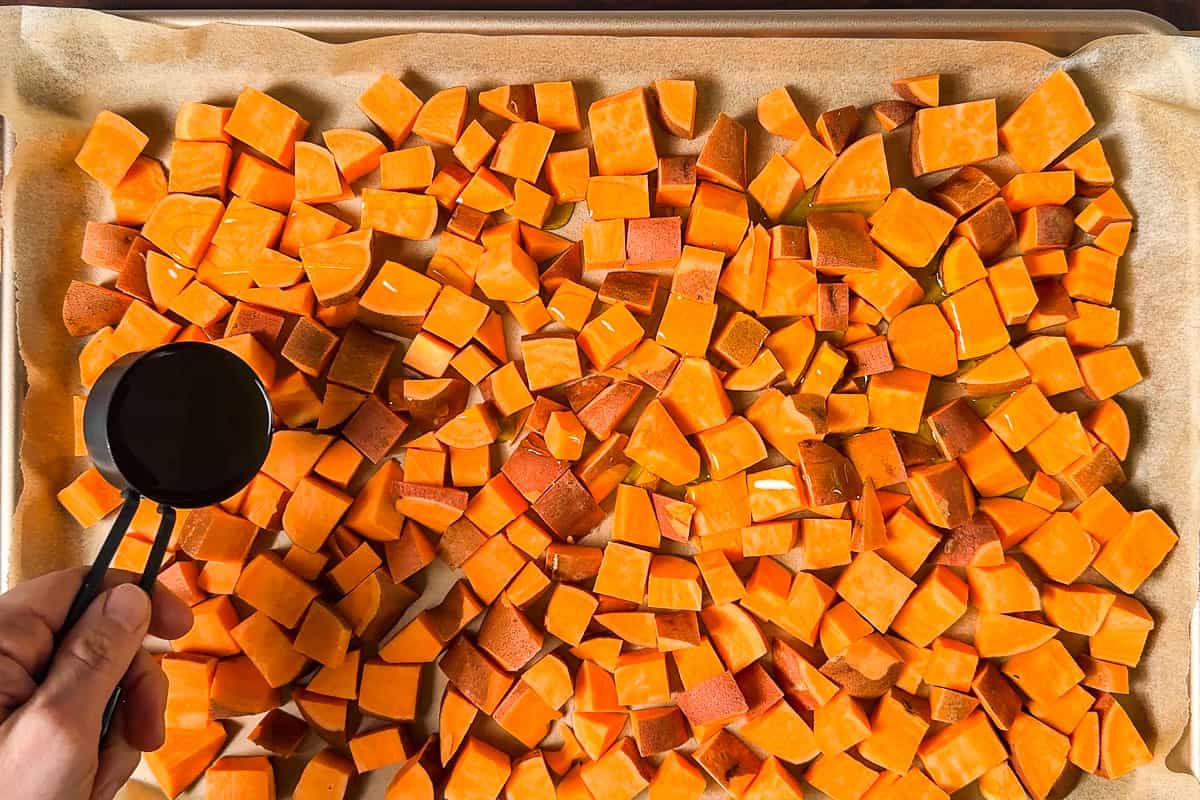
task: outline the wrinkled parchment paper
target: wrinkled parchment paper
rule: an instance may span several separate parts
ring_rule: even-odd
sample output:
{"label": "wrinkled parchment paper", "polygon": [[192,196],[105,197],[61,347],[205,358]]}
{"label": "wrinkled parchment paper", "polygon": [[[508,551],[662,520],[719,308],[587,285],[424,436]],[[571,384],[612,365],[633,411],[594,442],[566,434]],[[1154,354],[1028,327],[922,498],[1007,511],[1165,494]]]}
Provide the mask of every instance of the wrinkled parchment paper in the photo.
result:
{"label": "wrinkled parchment paper", "polygon": [[[1068,68],[1085,93],[1129,204],[1138,216],[1133,245],[1121,264],[1118,293],[1124,340],[1132,343],[1149,379],[1122,397],[1137,430],[1124,497],[1132,506],[1157,508],[1180,532],[1181,541],[1166,564],[1139,592],[1158,622],[1134,682],[1131,710],[1150,737],[1156,763],[1115,784],[1086,777],[1077,788],[1077,798],[1195,798],[1197,781],[1166,767],[1182,768],[1179,756],[1168,757],[1186,728],[1189,707],[1190,615],[1197,593],[1197,534],[1200,530],[1200,163],[1200,40],[1127,35],[1098,41],[1063,60],[1028,45],[966,41],[569,37],[484,37],[460,35],[407,35],[339,45],[322,44],[286,30],[217,25],[176,31],[83,11],[0,8],[0,108],[19,144],[3,188],[4,279],[17,281],[20,353],[28,376],[20,456],[25,486],[8,549],[10,583],[92,558],[100,532],[81,532],[54,501],[54,494],[84,467],[71,455],[71,394],[79,392],[75,342],[60,325],[59,308],[68,279],[87,273],[77,258],[84,221],[112,219],[106,195],[71,162],[95,113],[107,107],[125,115],[153,138],[149,153],[165,158],[175,109],[186,99],[229,104],[244,85],[257,85],[300,111],[316,132],[329,127],[369,127],[353,100],[383,69],[399,73],[424,97],[437,88],[465,84],[473,91],[505,83],[572,78],[579,90],[581,103],[661,77],[692,77],[700,83],[699,131],[706,131],[719,109],[752,121],[756,97],[784,82],[792,86],[808,119],[825,109],[888,98],[893,77],[942,72],[944,102],[996,96],[1001,120],[1050,70]],[[753,170],[781,145],[752,124]],[[888,136],[896,183],[909,174],[904,164],[908,133]],[[393,768],[363,781],[355,796],[380,797]],[[126,790],[126,798],[159,797],[158,790],[134,780]],[[695,152],[700,142],[664,141],[666,151]],[[281,769],[281,797],[289,793],[297,771]],[[231,752],[250,753],[254,748],[241,740]]]}

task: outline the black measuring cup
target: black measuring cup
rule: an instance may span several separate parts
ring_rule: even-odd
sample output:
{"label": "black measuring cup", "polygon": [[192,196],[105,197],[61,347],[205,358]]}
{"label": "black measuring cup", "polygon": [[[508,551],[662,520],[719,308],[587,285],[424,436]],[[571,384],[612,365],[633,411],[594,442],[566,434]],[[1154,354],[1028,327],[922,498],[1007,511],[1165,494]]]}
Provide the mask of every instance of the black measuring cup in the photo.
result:
{"label": "black measuring cup", "polygon": [[[82,424],[87,451],[100,474],[123,493],[123,504],[93,564],[75,596],[56,641],[56,647],[101,591],[105,574],[142,498],[156,502],[161,519],[138,585],[148,593],[155,582],[176,520],[176,508],[191,509],[215,504],[237,493],[252,479],[267,458],[272,430],[272,411],[267,391],[253,370],[236,354],[206,342],[178,342],[119,358],[99,376],[87,398]],[[102,738],[107,732],[122,692],[118,685],[102,716]]]}

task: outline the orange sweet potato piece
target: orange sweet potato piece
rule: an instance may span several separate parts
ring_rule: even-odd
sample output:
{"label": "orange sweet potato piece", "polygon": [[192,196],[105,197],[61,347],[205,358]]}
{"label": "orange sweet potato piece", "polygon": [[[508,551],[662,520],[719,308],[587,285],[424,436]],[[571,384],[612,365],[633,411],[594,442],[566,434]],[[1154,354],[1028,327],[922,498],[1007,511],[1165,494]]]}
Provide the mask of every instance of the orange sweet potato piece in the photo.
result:
{"label": "orange sweet potato piece", "polygon": [[1013,768],[1024,784],[1035,797],[1045,797],[1049,795],[1066,767],[1070,743],[1067,737],[1027,714],[1018,714],[1006,734]]}
{"label": "orange sweet potato piece", "polygon": [[168,180],[162,164],[158,160],[139,155],[120,182],[111,191],[115,220],[118,224],[141,225],[148,218],[154,207],[168,192]]}
{"label": "orange sweet potato piece", "polygon": [[129,296],[104,287],[72,279],[64,296],[62,312],[64,325],[71,336],[85,336],[94,333],[107,326],[114,326],[118,324],[133,301]]}
{"label": "orange sweet potato piece", "polygon": [[264,613],[258,612],[245,619],[229,632],[270,686],[280,687],[291,682],[302,673],[309,663],[307,658],[294,649],[285,631],[273,620]]}
{"label": "orange sweet potato piece", "polygon": [[286,627],[294,629],[317,594],[317,590],[290,572],[276,555],[268,552],[258,555],[243,569],[234,593],[250,605]]}
{"label": "orange sweet potato piece", "polygon": [[336,305],[356,295],[365,283],[372,260],[372,231],[368,228],[300,247],[300,259],[318,301],[325,306]]}
{"label": "orange sweet potato piece", "polygon": [[1103,694],[1096,702],[1095,707],[1100,717],[1100,753],[1097,774],[1110,779],[1119,777],[1151,761],[1152,755],[1143,738],[1120,703],[1109,694]]}
{"label": "orange sweet potato piece", "polygon": [[[869,219],[872,239],[896,258],[901,264],[911,268],[922,267],[929,263],[954,226],[954,217],[931,204],[918,199],[905,189],[895,189],[883,204]],[[825,179],[827,183],[833,169]]]}
{"label": "orange sweet potato piece", "polygon": [[998,153],[995,100],[990,99],[919,109],[913,119],[911,155],[914,176],[919,176],[944,169],[962,166],[995,157]]}
{"label": "orange sweet potato piece", "polygon": [[809,133],[809,128],[796,106],[786,86],[779,86],[758,99],[756,112],[759,124],[768,132],[784,138],[794,140]]}
{"label": "orange sweet potato piece", "polygon": [[1001,189],[988,174],[973,166],[965,166],[931,189],[931,195],[936,203],[949,212],[960,218],[981,207],[1000,194]]}
{"label": "orange sweet potato piece", "polygon": [[935,73],[892,80],[891,86],[898,96],[911,103],[925,107],[933,107],[939,105],[940,87],[940,75]]}
{"label": "orange sweet potato piece", "polygon": [[207,792],[215,797],[241,797],[250,800],[267,800],[275,796],[276,786],[274,769],[269,759],[261,756],[241,757],[227,757],[219,758],[206,772],[206,779]]}
{"label": "orange sweet potato piece", "polygon": [[1024,172],[1035,172],[1046,167],[1093,126],[1094,121],[1077,86],[1066,72],[1058,70],[1043,81],[1004,122],[999,131],[1000,140]]}
{"label": "orange sweet potato piece", "polygon": [[891,354],[897,364],[941,376],[948,375],[959,368],[954,334],[937,306],[930,304],[921,304],[909,308],[897,315],[889,324],[887,336]]}
{"label": "orange sweet potato piece", "polygon": [[88,221],[85,226],[80,258],[86,264],[111,270],[119,273],[124,269],[129,253],[140,237],[135,229],[112,224]]}
{"label": "orange sweet potato piece", "polygon": [[346,182],[351,183],[375,170],[379,165],[380,158],[386,151],[386,147],[373,135],[364,131],[343,128],[326,130],[322,135],[323,141],[335,159],[339,171]]}
{"label": "orange sweet potato piece", "polygon": [[1002,743],[996,735],[983,711],[975,711],[964,720],[948,727],[928,738],[924,741],[918,751],[922,764],[939,787],[945,791],[955,791],[1005,761],[1007,754]]}
{"label": "orange sweet potato piece", "polygon": [[87,174],[110,189],[115,188],[127,174],[149,141],[149,137],[126,119],[105,109],[97,115],[74,161]]}
{"label": "orange sweet potato piece", "polygon": [[398,78],[390,73],[384,73],[378,80],[365,90],[358,99],[358,105],[365,115],[389,136],[392,142],[393,148],[399,148],[412,130],[423,102]]}
{"label": "orange sweet potato piece", "polygon": [[[539,123],[556,131],[566,133],[579,131],[582,127],[575,87],[571,81],[537,82],[532,87],[534,105]],[[509,91],[510,102],[514,90],[520,99],[520,87],[507,87]],[[529,110],[522,105],[522,112],[527,114]]]}
{"label": "orange sweet potato piece", "polygon": [[363,202],[361,224],[365,228],[369,228],[403,238],[415,240],[424,240],[432,237],[438,221],[438,210],[436,200],[429,195],[404,192],[396,192],[366,188],[362,193]]}
{"label": "orange sweet potato piece", "polygon": [[873,114],[885,132],[891,132],[911,121],[919,107],[911,102],[892,100],[888,100],[872,104],[871,109]]}
{"label": "orange sweet potato piece", "polygon": [[[690,80],[658,79],[652,85],[659,122],[671,134],[682,138],[691,139],[695,134],[695,121],[697,101],[697,88],[695,82]],[[589,112],[589,119],[595,128],[595,122],[591,121]]]}
{"label": "orange sweet potato piece", "polygon": [[224,197],[232,159],[232,150],[228,144],[220,142],[199,142],[179,141],[173,145],[169,166],[170,176],[167,191],[188,194],[209,195],[219,198]]}
{"label": "orange sweet potato piece", "polygon": [[879,201],[892,190],[884,151],[882,134],[872,134],[854,142],[842,150],[826,171],[818,186],[814,200],[815,204],[853,203]]}
{"label": "orange sweet potato piece", "polygon": [[157,204],[142,228],[142,235],[165,253],[183,266],[193,268],[197,267],[215,234],[225,211],[223,203],[215,198],[176,194],[169,194]]}
{"label": "orange sweet potato piece", "polygon": [[712,181],[732,189],[745,190],[747,182],[747,133],[744,127],[733,118],[721,113],[717,118],[699,155],[696,165],[696,171],[699,178]]}
{"label": "orange sweet potato piece", "polygon": [[861,122],[857,109],[853,106],[845,106],[823,112],[818,118],[814,126],[815,135],[825,147],[835,154],[841,153],[851,142],[858,132]]}
{"label": "orange sweet potato piece", "polygon": [[224,129],[227,134],[260,152],[284,167],[292,167],[295,145],[304,135],[310,125],[297,112],[275,99],[252,87],[246,87],[239,95]]}
{"label": "orange sweet potato piece", "polygon": [[302,772],[293,792],[294,800],[342,800],[346,795],[355,772],[354,762],[331,749],[324,749],[309,760]]}
{"label": "orange sweet potato piece", "polygon": [[226,730],[220,722],[210,720],[205,726],[195,729],[171,728],[161,748],[145,754],[146,763],[162,791],[170,798],[178,796],[201,776],[213,761],[224,745],[227,738]]}
{"label": "orange sweet potato piece", "polygon": [[652,171],[657,165],[657,155],[650,126],[648,105],[645,90],[638,88],[596,101],[589,107],[588,116],[598,171],[603,175],[631,175]]}
{"label": "orange sweet potato piece", "polygon": [[270,686],[251,660],[244,656],[236,656],[217,661],[211,685],[211,716],[215,718],[263,713],[281,705],[283,701],[281,691]]}

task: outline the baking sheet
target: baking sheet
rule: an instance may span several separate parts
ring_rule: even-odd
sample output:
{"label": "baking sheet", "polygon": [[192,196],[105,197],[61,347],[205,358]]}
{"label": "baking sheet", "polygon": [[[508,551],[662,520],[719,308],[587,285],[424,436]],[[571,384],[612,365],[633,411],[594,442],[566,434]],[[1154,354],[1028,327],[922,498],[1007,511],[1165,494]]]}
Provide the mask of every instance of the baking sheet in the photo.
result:
{"label": "baking sheet", "polygon": [[[85,12],[0,8],[0,108],[20,141],[3,194],[5,263],[15,271],[21,355],[30,381],[21,457],[26,486],[14,522],[20,533],[10,544],[7,577],[14,581],[92,557],[96,536],[80,535],[54,502],[53,493],[83,468],[70,454],[70,393],[77,391],[73,341],[62,329],[57,312],[67,280],[79,274],[78,244],[84,219],[108,219],[107,199],[70,163],[96,110],[111,106],[151,134],[156,155],[163,156],[174,109],[186,98],[228,103],[244,83],[259,86],[298,108],[316,129],[366,124],[351,101],[383,68],[405,74],[426,95],[431,88],[465,83],[472,89],[549,77],[576,79],[582,102],[662,76],[694,77],[702,84],[701,129],[705,129],[719,108],[753,118],[754,98],[783,81],[796,88],[807,117],[825,108],[888,97],[891,77],[935,71],[945,73],[948,101],[996,95],[1002,117],[1059,62],[1030,46],[992,43],[861,40],[848,41],[724,38],[698,42],[689,39],[531,36],[522,39],[420,34],[333,47],[286,31],[217,26],[175,32]],[[1128,396],[1143,447],[1135,447],[1129,500],[1161,510],[1183,536],[1169,562],[1141,593],[1160,621],[1137,679],[1137,706],[1146,708],[1157,764],[1117,784],[1087,779],[1076,796],[1149,798],[1196,795],[1195,780],[1166,770],[1164,761],[1187,724],[1190,614],[1196,594],[1196,534],[1200,517],[1200,377],[1190,333],[1196,329],[1196,293],[1200,286],[1200,174],[1191,151],[1200,123],[1200,42],[1162,37],[1118,37],[1095,43],[1060,63],[1078,79],[1098,120],[1140,228],[1120,276],[1124,332],[1151,378]],[[752,135],[760,162],[766,137]],[[699,147],[694,141],[677,147],[682,153]]]}

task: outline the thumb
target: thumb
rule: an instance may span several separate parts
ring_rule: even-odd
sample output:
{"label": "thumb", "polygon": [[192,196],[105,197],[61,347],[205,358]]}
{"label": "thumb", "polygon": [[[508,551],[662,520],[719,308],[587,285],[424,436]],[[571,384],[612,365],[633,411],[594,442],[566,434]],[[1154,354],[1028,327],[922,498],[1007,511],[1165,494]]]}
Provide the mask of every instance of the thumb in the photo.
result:
{"label": "thumb", "polygon": [[67,635],[53,658],[47,677],[34,699],[40,704],[73,711],[70,718],[86,728],[78,732],[98,739],[103,711],[113,690],[123,677],[141,646],[149,625],[151,606],[149,597],[135,584],[120,584],[94,600],[75,626]]}

